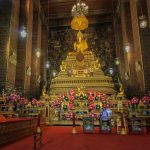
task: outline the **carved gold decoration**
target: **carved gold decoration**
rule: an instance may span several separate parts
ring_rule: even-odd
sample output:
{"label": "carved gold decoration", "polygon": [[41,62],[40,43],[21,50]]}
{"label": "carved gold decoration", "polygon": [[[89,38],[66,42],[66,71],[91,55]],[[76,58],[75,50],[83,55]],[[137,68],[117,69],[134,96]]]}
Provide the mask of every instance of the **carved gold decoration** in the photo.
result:
{"label": "carved gold decoration", "polygon": [[63,60],[62,63],[60,67],[61,72],[62,71],[66,71],[66,66]]}
{"label": "carved gold decoration", "polygon": [[80,16],[78,17],[74,17],[72,21],[71,22],[71,28],[75,30],[84,30],[88,28],[88,21],[86,17],[84,16]]}
{"label": "carved gold decoration", "polygon": [[137,73],[141,71],[142,69],[142,67],[139,61],[136,61],[135,64],[135,69]]}
{"label": "carved gold decoration", "polygon": [[[77,91],[77,88],[83,86],[87,88],[85,89],[91,89],[91,86],[93,90],[108,94],[113,94],[115,93],[114,89],[114,85],[111,77],[109,76],[104,75],[103,71],[101,70],[100,63],[97,58],[98,57],[95,57],[91,51],[85,51],[81,54],[83,54],[84,58],[82,61],[78,61],[76,58],[77,52],[69,52],[66,59],[62,63],[61,70],[55,78],[53,78],[51,83],[50,90],[50,95],[52,100],[52,97],[56,97],[62,93],[66,93],[69,89],[76,89]],[[63,69],[63,66],[65,66],[65,69]]]}
{"label": "carved gold decoration", "polygon": [[128,72],[125,72],[125,80],[128,81],[129,80],[129,76]]}
{"label": "carved gold decoration", "polygon": [[40,85],[41,80],[41,76],[39,75],[38,74],[37,83],[39,83]]}
{"label": "carved gold decoration", "polygon": [[30,77],[31,75],[31,67],[29,65],[26,70],[26,75]]}
{"label": "carved gold decoration", "polygon": [[15,52],[14,52],[10,55],[9,60],[9,62],[14,65],[16,66],[17,62],[17,57]]}

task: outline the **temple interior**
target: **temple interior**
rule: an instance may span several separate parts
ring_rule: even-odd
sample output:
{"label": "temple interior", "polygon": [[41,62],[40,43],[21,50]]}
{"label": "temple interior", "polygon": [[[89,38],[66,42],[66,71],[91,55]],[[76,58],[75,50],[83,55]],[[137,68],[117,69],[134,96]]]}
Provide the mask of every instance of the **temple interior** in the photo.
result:
{"label": "temple interior", "polygon": [[[150,145],[148,141],[150,133],[150,50],[150,0],[0,0],[0,149],[9,150],[34,149],[53,150],[57,150],[61,148],[65,150],[73,149],[90,150],[97,150],[100,148],[105,150],[112,149],[119,150],[123,144],[125,150],[139,150],[142,148],[147,149]],[[91,142],[86,142],[87,138]],[[100,143],[97,139],[101,139]],[[68,144],[72,145],[69,148]]]}

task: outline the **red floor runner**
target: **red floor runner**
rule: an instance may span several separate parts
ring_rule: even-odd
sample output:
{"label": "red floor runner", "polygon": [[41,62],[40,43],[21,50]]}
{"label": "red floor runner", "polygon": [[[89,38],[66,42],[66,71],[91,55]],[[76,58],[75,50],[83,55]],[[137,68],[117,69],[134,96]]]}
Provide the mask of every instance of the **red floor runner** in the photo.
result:
{"label": "red floor runner", "polygon": [[[73,127],[61,127],[54,126],[50,127],[47,127],[45,131],[43,133],[43,144],[42,146],[38,146],[37,150],[146,150],[150,149],[150,136],[148,135],[127,135],[125,136],[109,134],[99,134],[98,128],[96,129],[94,134],[84,134],[82,133],[82,129],[81,127],[77,127],[78,134],[74,135],[71,134],[72,128]],[[33,136],[29,136],[31,137],[28,137],[8,145],[4,147],[0,148],[0,150],[32,150],[33,146]]]}

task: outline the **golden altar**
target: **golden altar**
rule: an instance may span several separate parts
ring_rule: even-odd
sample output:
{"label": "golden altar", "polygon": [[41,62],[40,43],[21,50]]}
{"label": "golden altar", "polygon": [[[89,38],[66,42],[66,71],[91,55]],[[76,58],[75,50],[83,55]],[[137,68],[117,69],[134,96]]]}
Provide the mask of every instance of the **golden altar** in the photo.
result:
{"label": "golden altar", "polygon": [[63,93],[69,93],[67,92],[71,89],[75,89],[76,90],[80,87],[85,87],[83,88],[87,90],[91,89],[95,91],[98,91],[102,93],[108,94],[110,95],[115,93],[114,89],[114,85],[111,77],[109,76],[104,75],[103,71],[102,71],[100,63],[98,59],[94,56],[93,52],[89,51],[85,51],[81,52],[70,52],[67,56],[66,60],[62,61],[62,63],[60,67],[60,71],[55,78],[52,79],[50,89],[49,94],[52,100],[58,96]]}

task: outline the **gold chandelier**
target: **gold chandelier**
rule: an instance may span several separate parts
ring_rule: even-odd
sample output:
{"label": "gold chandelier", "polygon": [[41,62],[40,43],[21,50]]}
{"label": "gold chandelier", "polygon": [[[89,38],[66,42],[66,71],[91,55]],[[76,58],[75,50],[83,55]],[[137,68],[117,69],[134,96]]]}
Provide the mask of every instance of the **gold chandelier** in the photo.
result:
{"label": "gold chandelier", "polygon": [[80,0],[77,0],[77,4],[73,5],[72,10],[71,9],[72,16],[77,17],[78,16],[87,15],[88,13],[88,7],[85,3]]}

